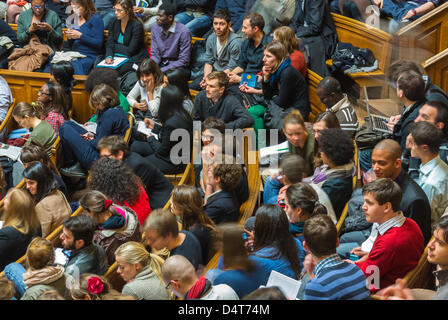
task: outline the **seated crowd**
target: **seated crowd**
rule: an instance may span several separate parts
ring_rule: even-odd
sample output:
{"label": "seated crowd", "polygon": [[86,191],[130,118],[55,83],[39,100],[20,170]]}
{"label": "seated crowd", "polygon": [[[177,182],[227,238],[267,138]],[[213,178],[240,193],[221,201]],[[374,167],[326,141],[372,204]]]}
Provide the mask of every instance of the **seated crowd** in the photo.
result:
{"label": "seated crowd", "polygon": [[[47,72],[49,76],[33,101],[14,101],[9,85],[0,76],[0,121],[4,121],[10,107],[15,122],[0,133],[2,142],[21,149],[19,156],[0,155],[0,300],[116,300],[160,300],[179,299],[228,300],[251,299],[264,295],[264,289],[273,271],[300,282],[297,296],[288,299],[315,300],[366,300],[372,297],[410,299],[414,297],[402,279],[416,267],[427,246],[429,263],[439,267],[435,275],[440,285],[433,298],[446,299],[444,276],[446,256],[443,248],[448,245],[448,163],[446,143],[448,136],[448,97],[412,61],[395,61],[386,74],[389,85],[395,89],[404,111],[388,120],[390,134],[360,147],[357,140],[360,127],[355,101],[326,65],[338,42],[330,11],[362,19],[361,9],[353,2],[298,1],[291,21],[266,31],[272,23],[240,2],[224,0],[206,1],[201,7],[190,1],[154,1],[151,8],[136,7],[133,0],[102,1],[74,0],[70,2],[31,0],[30,5],[7,4],[6,21],[17,24],[17,45],[10,55],[15,55],[28,46],[40,47],[39,59],[7,59],[10,70]],[[392,17],[391,25],[414,19],[440,4],[436,1],[398,6],[383,0],[380,9]],[[310,69],[322,77],[315,91],[325,111],[312,118],[307,75]],[[73,105],[74,75],[86,75],[85,90],[89,98],[89,106]],[[193,37],[204,37],[201,71],[193,73]],[[248,151],[279,145],[283,147],[267,159],[249,160]],[[80,124],[72,116],[74,108],[87,108],[93,116]],[[249,201],[255,205],[249,216],[242,214]],[[247,146],[235,132],[248,134]],[[252,184],[253,175],[260,175],[261,185]],[[0,33],[7,33],[8,24],[0,25]],[[67,16],[66,5],[70,5],[74,15]],[[151,31],[150,47],[144,32]],[[270,293],[286,299],[282,291]]]}

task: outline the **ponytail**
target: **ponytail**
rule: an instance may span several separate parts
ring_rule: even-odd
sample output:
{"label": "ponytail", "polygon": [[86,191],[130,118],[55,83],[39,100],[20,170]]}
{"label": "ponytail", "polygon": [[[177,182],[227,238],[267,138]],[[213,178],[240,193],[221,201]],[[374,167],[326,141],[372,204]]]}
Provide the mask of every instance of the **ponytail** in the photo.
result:
{"label": "ponytail", "polygon": [[318,195],[314,189],[308,184],[304,182],[300,182],[295,184],[290,185],[286,191],[286,195],[289,205],[294,209],[301,208],[304,214],[304,215],[327,214],[327,209],[319,201]]}

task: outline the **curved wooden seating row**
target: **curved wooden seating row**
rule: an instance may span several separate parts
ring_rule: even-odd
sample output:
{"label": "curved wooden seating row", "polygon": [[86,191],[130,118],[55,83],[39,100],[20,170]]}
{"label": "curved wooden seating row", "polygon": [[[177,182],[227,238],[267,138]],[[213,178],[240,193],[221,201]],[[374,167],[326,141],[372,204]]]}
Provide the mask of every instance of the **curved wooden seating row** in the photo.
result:
{"label": "curved wooden seating row", "polygon": [[8,132],[12,131],[13,125],[14,125],[12,119],[13,119],[12,115],[14,108],[16,104],[16,100],[17,99],[13,98],[13,101],[10,107],[9,108],[5,118],[1,123],[0,126],[0,133],[2,133],[5,128],[9,131]]}
{"label": "curved wooden seating row", "polygon": [[336,29],[339,42],[351,43],[353,45],[362,49],[367,48],[371,50],[378,61],[378,70],[371,72],[350,73],[349,75],[361,86],[374,87],[385,87],[384,79],[386,70],[387,70],[391,61],[393,41],[393,35],[390,34],[367,24],[335,13],[331,13]]}
{"label": "curved wooden seating row", "polygon": [[398,59],[407,59],[416,61],[420,63],[433,56],[441,52],[448,47],[448,3],[445,3],[425,14],[421,17],[401,28],[396,34],[396,44]]}
{"label": "curved wooden seating row", "polygon": [[311,112],[310,112],[308,121],[313,122],[317,115],[318,115],[326,110],[326,107],[321,103],[320,99],[317,95],[316,90],[317,86],[322,79],[323,79],[321,76],[309,69],[307,71],[308,91],[308,95],[310,104]]}
{"label": "curved wooden seating row", "polygon": [[347,216],[348,212],[348,206],[349,202],[347,202],[339,219],[336,225],[336,228],[339,235],[340,233],[340,232]]}
{"label": "curved wooden seating row", "polygon": [[422,64],[422,65],[426,73],[434,84],[438,86],[447,93],[448,91],[448,48],[427,59]]}

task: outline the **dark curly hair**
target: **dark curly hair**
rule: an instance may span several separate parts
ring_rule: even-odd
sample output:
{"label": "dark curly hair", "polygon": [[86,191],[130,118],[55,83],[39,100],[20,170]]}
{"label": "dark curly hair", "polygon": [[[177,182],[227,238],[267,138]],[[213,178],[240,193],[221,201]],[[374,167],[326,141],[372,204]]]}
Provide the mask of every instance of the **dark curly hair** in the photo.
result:
{"label": "dark curly hair", "polygon": [[90,171],[87,183],[87,188],[91,190],[96,190],[101,192],[116,203],[122,204],[126,201],[128,201],[129,205],[133,206],[139,197],[141,191],[140,186],[143,186],[141,179],[133,173],[133,172],[124,162],[112,158],[102,157],[93,164]]}
{"label": "dark curly hair", "polygon": [[[223,191],[228,192],[234,190],[240,181],[242,174],[242,169],[241,165],[236,163],[235,158],[231,157],[223,157],[222,163],[216,165],[213,170],[213,174],[215,178],[220,177],[221,179],[220,185]],[[229,158],[232,158],[233,163],[229,163]]]}
{"label": "dark curly hair", "polygon": [[319,149],[335,166],[339,166],[347,164],[353,159],[354,155],[354,145],[352,139],[347,132],[340,129],[332,128],[322,130],[319,142]]}

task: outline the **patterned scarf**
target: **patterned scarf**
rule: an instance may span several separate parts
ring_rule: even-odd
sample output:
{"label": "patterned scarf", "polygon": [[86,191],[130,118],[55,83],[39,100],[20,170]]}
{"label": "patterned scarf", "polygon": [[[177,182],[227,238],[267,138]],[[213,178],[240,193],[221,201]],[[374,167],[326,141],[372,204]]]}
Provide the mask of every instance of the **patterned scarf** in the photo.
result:
{"label": "patterned scarf", "polygon": [[64,267],[60,265],[54,266],[48,266],[38,270],[31,270],[26,272],[23,276],[23,280],[28,288],[34,285],[41,284],[49,284],[61,278],[64,274]]}
{"label": "patterned scarf", "polygon": [[197,299],[199,298],[212,287],[211,282],[208,280],[203,276],[198,279],[198,280],[187,292],[185,297],[184,300]]}

